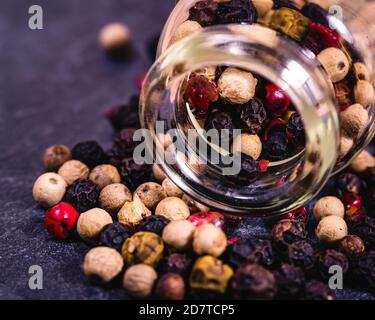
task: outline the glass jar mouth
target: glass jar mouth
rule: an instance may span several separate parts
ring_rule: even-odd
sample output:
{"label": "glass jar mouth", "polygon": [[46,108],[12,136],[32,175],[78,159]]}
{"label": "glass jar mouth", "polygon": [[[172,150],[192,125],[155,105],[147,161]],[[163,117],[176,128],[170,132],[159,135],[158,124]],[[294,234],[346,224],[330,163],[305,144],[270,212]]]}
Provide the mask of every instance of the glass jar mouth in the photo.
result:
{"label": "glass jar mouth", "polygon": [[[160,120],[166,122],[168,127],[173,127],[173,121],[178,124],[180,136],[184,139],[186,120],[185,116],[177,115],[179,99],[178,94],[179,87],[189,73],[210,65],[228,65],[259,74],[276,84],[288,94],[304,121],[306,136],[306,148],[290,159],[275,163],[270,167],[275,171],[249,187],[252,191],[238,185],[231,186],[225,177],[221,176],[209,165],[204,173],[199,172],[183,157],[174,166],[162,161],[160,165],[169,177],[186,193],[210,207],[233,214],[257,216],[269,216],[283,213],[301,205],[321,189],[330,175],[337,158],[337,147],[339,139],[339,122],[333,96],[324,73],[317,67],[317,63],[296,45],[289,42],[273,31],[258,25],[245,25],[246,29],[238,25],[223,26],[207,28],[178,42],[168,49],[157,61],[151,69],[146,79],[141,96],[140,115],[142,126],[150,130],[154,139],[149,147],[157,152],[156,158],[163,159],[164,151],[163,145],[155,131],[155,121]],[[167,116],[161,117],[164,112]]]}

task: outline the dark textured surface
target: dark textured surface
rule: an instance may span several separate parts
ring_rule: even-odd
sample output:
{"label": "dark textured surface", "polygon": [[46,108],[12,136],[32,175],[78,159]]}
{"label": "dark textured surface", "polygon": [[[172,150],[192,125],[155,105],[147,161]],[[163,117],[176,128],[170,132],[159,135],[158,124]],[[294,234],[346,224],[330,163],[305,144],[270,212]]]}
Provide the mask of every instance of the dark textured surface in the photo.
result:
{"label": "dark textured surface", "polygon": [[[42,172],[41,156],[45,148],[52,144],[63,143],[72,146],[79,141],[96,139],[107,149],[114,133],[102,115],[107,106],[123,103],[136,91],[135,80],[139,73],[147,69],[150,63],[146,48],[147,40],[160,30],[173,4],[173,0],[156,1],[146,0],[41,0],[37,1],[44,9],[45,18],[43,31],[30,31],[27,26],[29,6],[35,2],[26,0],[1,0],[0,5],[0,164],[0,299],[122,299],[127,297],[124,290],[102,288],[88,283],[81,270],[82,259],[88,247],[80,241],[65,243],[53,241],[44,230],[44,212],[32,199],[31,190],[34,179]],[[136,53],[132,62],[127,64],[116,64],[107,60],[97,45],[97,33],[104,24],[115,20],[127,22],[133,33]],[[265,221],[251,220],[239,224],[235,231],[236,236],[267,235]],[[31,265],[40,265],[44,271],[44,290],[35,291],[28,289],[28,270]],[[345,290],[337,295],[341,298],[370,299],[374,297],[361,291]]]}

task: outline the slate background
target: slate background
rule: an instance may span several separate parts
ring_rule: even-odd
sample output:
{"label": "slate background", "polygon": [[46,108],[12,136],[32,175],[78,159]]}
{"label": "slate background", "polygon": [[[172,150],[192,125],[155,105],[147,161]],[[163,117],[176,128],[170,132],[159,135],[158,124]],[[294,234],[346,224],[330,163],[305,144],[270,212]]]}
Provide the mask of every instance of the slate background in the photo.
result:
{"label": "slate background", "polygon": [[[87,282],[81,270],[82,259],[88,247],[80,241],[64,243],[51,240],[44,228],[44,211],[32,200],[31,191],[33,181],[42,172],[41,157],[45,148],[56,143],[63,143],[71,146],[82,140],[97,140],[108,149],[113,133],[111,127],[102,117],[107,107],[123,103],[136,91],[135,80],[140,73],[148,69],[151,63],[147,48],[148,40],[160,31],[175,1],[135,0],[1,0],[0,5],[0,299],[127,299],[126,291],[119,289],[98,287]],[[130,63],[120,64],[109,61],[97,45],[97,33],[103,25],[113,21],[122,21],[129,25],[134,37],[135,57]],[[232,231],[236,236],[267,235],[267,222],[257,219],[242,222]],[[44,31],[31,31],[28,27],[28,7],[34,4],[40,4],[44,10]],[[44,271],[44,290],[35,291],[28,289],[28,270],[31,265],[40,265]],[[362,291],[348,289],[337,293],[339,299],[375,299],[375,296]]]}

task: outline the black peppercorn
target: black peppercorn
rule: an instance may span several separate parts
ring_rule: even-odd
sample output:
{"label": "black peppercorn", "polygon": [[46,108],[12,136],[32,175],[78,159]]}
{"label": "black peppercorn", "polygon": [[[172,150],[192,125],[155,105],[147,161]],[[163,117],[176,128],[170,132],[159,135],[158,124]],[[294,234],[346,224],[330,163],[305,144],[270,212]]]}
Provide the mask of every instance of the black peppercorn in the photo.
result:
{"label": "black peppercorn", "polygon": [[276,284],[275,276],[269,271],[263,267],[259,265],[255,264],[249,264],[239,267],[235,274],[233,279],[232,286],[233,295],[235,299],[246,299],[269,300],[273,299],[276,294],[277,289]]}
{"label": "black peppercorn", "polygon": [[316,280],[312,280],[308,282],[307,282],[304,289],[303,299],[306,300],[331,300],[333,299],[333,295],[331,290],[330,289],[326,284]]}
{"label": "black peppercorn", "polygon": [[337,246],[339,251],[345,254],[348,259],[352,262],[357,260],[363,253],[365,251],[365,247],[364,243],[360,237],[353,235],[349,235],[339,241],[338,246]]}
{"label": "black peppercorn", "polygon": [[241,168],[239,174],[233,176],[235,179],[235,183],[243,185],[249,185],[255,181],[256,181],[260,173],[260,167],[258,162],[256,161],[251,157],[243,153],[241,153]]}
{"label": "black peppercorn", "polygon": [[349,268],[349,262],[347,257],[342,253],[335,250],[329,249],[327,249],[319,254],[318,261],[318,268],[320,273],[323,278],[328,279],[332,274],[329,273],[331,267],[334,266],[340,266],[344,275],[348,270]]}
{"label": "black peppercorn", "polygon": [[119,167],[119,171],[121,176],[122,182],[130,188],[133,191],[141,184],[150,180],[151,174],[151,166],[147,164],[137,164],[133,158],[126,158],[121,161],[121,163]]}
{"label": "black peppercorn", "polygon": [[274,261],[273,249],[270,241],[253,238],[254,239],[245,240],[243,239],[238,241],[228,248],[228,263],[235,268],[236,268],[242,265],[253,263],[258,263],[266,267],[268,267],[272,265]]}
{"label": "black peppercorn", "polygon": [[121,105],[116,107],[114,107],[107,111],[106,116],[113,127],[117,131],[121,130],[121,129],[134,127],[135,128],[139,128],[140,124],[139,123],[138,111],[139,99],[139,95],[135,95],[130,98],[129,103],[125,105]]}
{"label": "black peppercorn", "polygon": [[302,269],[306,271],[310,270],[314,267],[316,260],[316,256],[314,248],[313,248],[309,242],[305,241],[298,241],[289,245],[288,250],[288,259],[291,264],[301,267]]}
{"label": "black peppercorn", "polygon": [[113,248],[121,252],[121,248],[125,240],[131,236],[133,232],[132,228],[129,226],[122,224],[118,222],[114,222],[104,227],[100,234],[98,242],[99,247],[100,246],[105,246]]}
{"label": "black peppercorn", "polygon": [[375,250],[373,250],[363,254],[360,258],[358,264],[358,270],[361,275],[372,288],[375,288]]}
{"label": "black peppercorn", "polygon": [[161,269],[163,273],[177,273],[183,276],[183,277],[187,277],[189,274],[191,270],[192,266],[192,260],[187,254],[183,253],[171,253],[171,254],[167,256],[162,260],[161,265]]}
{"label": "black peppercorn", "polygon": [[93,141],[82,142],[77,144],[72,150],[72,158],[80,161],[87,165],[91,169],[99,165],[104,163],[106,160],[106,154],[102,148],[97,142]]}
{"label": "black peppercorn", "polygon": [[321,24],[327,27],[329,26],[328,21],[328,12],[319,5],[314,3],[307,3],[302,7],[301,12],[303,15],[309,18],[313,21]]}
{"label": "black peppercorn", "polygon": [[134,156],[133,155],[133,151],[139,142],[134,141],[133,137],[135,133],[136,129],[134,128],[125,128],[120,131],[113,140],[113,144],[111,150],[107,154],[109,163],[117,167],[121,164],[122,159]]}
{"label": "black peppercorn", "polygon": [[137,226],[137,232],[144,231],[152,232],[157,234],[161,236],[165,227],[171,221],[165,217],[161,215],[152,215],[144,218],[141,221]]}
{"label": "black peppercorn", "polygon": [[219,135],[223,137],[221,130],[228,130],[228,141],[221,141],[222,147],[229,146],[229,141],[232,140],[233,136],[233,132],[234,126],[233,119],[232,115],[228,112],[218,111],[213,111],[207,118],[205,128],[206,131],[213,129],[217,130]]}
{"label": "black peppercorn", "polygon": [[257,134],[263,127],[267,118],[267,113],[265,108],[260,100],[254,97],[250,102],[244,105],[240,106],[240,118],[245,125],[245,129],[249,130],[253,134]]}
{"label": "black peppercorn", "polygon": [[77,211],[81,213],[89,210],[93,208],[97,207],[98,197],[99,199],[100,190],[99,186],[90,180],[78,180],[71,185],[67,190],[65,197],[65,201],[72,205]]}
{"label": "black peppercorn", "polygon": [[290,117],[286,126],[287,133],[290,140],[297,146],[303,146],[305,143],[305,134],[304,125],[300,115],[296,112],[294,112]]}
{"label": "black peppercorn", "polygon": [[266,158],[273,161],[277,161],[286,158],[286,157],[288,153],[288,138],[286,133],[279,131],[271,131],[268,136],[268,139],[263,143],[264,153]]}
{"label": "black peppercorn", "polygon": [[360,220],[354,224],[351,228],[351,233],[360,237],[364,242],[367,248],[371,248],[374,247],[375,243],[375,218],[367,216],[365,218]]}
{"label": "black peppercorn", "polygon": [[305,283],[305,278],[303,270],[299,267],[294,265],[283,263],[274,273],[277,284],[277,296],[280,298],[288,299],[292,298],[296,298],[302,291],[304,287]]}
{"label": "black peppercorn", "polygon": [[279,252],[284,253],[288,251],[288,245],[294,242],[306,239],[307,235],[304,224],[294,220],[289,220],[285,219],[278,222],[273,228],[272,233],[272,237],[273,243],[275,247]]}
{"label": "black peppercorn", "polygon": [[200,1],[196,2],[194,6],[190,8],[189,13],[189,20],[191,20],[195,21],[199,23],[203,26],[207,26],[212,25],[215,23],[217,11],[218,9],[218,3],[213,1],[207,0],[203,0],[205,1]]}
{"label": "black peppercorn", "polygon": [[245,0],[229,0],[231,1],[220,2],[217,12],[217,18],[216,23],[219,24],[242,23],[254,23],[257,19],[257,11],[255,7],[251,1]]}
{"label": "black peppercorn", "polygon": [[342,196],[346,194],[352,194],[356,195],[361,193],[363,189],[363,183],[359,177],[355,174],[351,173],[341,173],[337,178],[336,183],[336,187],[338,192],[340,196]]}

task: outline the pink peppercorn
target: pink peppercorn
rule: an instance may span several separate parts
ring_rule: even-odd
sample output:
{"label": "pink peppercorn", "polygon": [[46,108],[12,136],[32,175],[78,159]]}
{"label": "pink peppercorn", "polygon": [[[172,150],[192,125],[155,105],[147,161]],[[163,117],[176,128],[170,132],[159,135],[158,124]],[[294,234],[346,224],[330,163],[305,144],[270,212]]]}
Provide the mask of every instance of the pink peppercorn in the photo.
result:
{"label": "pink peppercorn", "polygon": [[77,211],[69,204],[64,202],[62,202],[49,209],[46,213],[45,222],[45,226],[48,232],[54,237],[58,239],[67,239],[75,229],[76,225],[79,215]]}

